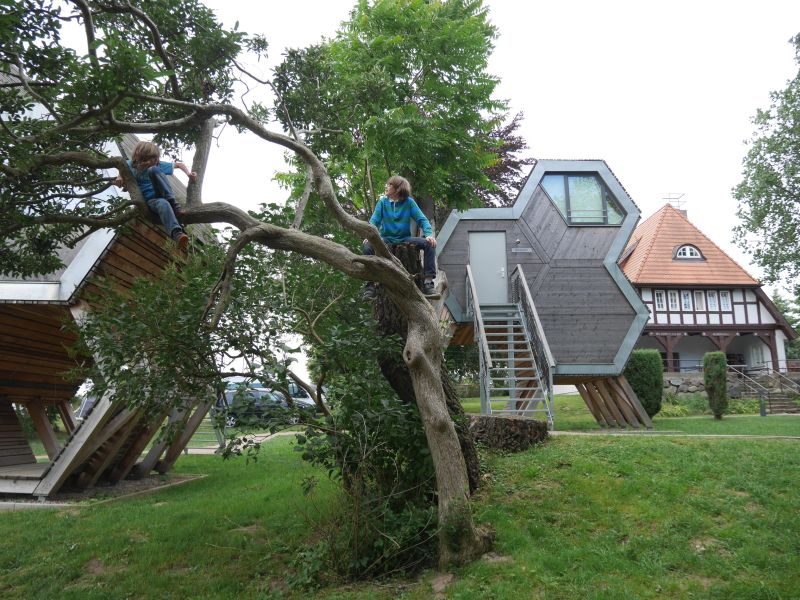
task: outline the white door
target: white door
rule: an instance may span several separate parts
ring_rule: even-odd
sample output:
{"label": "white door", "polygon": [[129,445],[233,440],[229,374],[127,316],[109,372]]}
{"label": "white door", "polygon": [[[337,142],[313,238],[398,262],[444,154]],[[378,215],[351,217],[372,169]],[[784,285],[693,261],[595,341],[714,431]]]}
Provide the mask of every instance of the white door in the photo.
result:
{"label": "white door", "polygon": [[475,282],[478,298],[480,304],[502,304],[508,302],[507,263],[505,232],[469,232],[469,262]]}

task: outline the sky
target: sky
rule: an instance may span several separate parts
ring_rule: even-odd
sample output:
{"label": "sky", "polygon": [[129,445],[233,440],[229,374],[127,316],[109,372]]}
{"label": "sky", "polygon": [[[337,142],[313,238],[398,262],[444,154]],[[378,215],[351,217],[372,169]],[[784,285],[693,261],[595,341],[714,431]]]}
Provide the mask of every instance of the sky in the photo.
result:
{"label": "sky", "polygon": [[[604,159],[641,210],[643,220],[665,205],[667,198],[681,196],[690,220],[757,278],[762,273],[732,241],[737,205],[730,190],[740,181],[746,141],[755,131],[751,121],[757,109],[769,107],[771,91],[783,89],[798,69],[789,39],[800,31],[800,3],[796,0],[727,1],[715,0],[675,0],[657,3],[638,0],[565,0],[553,1],[487,0],[490,19],[499,31],[488,71],[500,79],[495,97],[507,99],[512,111],[526,114],[520,130],[529,147],[529,156],[541,159]],[[265,76],[280,61],[283,48],[303,47],[334,35],[341,22],[347,19],[355,0],[207,0],[224,24],[266,36],[270,43],[269,61],[248,66]],[[282,201],[286,195],[270,180],[283,167],[282,152],[228,130],[222,133],[206,174],[204,199],[229,201],[253,209],[262,202]]]}

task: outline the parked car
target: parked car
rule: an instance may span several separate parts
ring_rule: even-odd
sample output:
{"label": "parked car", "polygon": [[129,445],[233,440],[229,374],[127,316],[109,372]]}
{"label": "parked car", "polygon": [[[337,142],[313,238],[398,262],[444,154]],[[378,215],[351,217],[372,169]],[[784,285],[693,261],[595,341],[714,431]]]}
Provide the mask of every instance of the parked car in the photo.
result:
{"label": "parked car", "polygon": [[[248,382],[229,382],[223,396],[220,408],[224,411],[226,427],[256,426],[263,423],[271,418],[275,418],[290,411],[290,407],[285,395],[281,391],[267,389],[258,380]],[[293,403],[298,410],[312,413],[316,411],[316,405],[311,397],[302,388],[298,388],[303,395],[293,396]],[[297,415],[288,418],[289,422],[298,422]]]}

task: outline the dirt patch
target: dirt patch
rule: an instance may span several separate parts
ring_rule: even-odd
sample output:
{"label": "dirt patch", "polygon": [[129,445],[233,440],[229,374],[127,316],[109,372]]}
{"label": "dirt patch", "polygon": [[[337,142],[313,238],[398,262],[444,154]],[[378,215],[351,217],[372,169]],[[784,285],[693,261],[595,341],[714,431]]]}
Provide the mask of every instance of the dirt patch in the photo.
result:
{"label": "dirt patch", "polygon": [[170,474],[166,475],[154,475],[135,480],[125,480],[113,485],[107,484],[99,484],[85,490],[78,491],[66,489],[49,497],[45,502],[41,502],[37,499],[27,496],[6,497],[0,503],[1,508],[3,504],[12,503],[19,507],[25,504],[31,504],[40,507],[50,505],[57,507],[90,503],[93,504],[142,495],[205,477],[204,475],[183,475]]}

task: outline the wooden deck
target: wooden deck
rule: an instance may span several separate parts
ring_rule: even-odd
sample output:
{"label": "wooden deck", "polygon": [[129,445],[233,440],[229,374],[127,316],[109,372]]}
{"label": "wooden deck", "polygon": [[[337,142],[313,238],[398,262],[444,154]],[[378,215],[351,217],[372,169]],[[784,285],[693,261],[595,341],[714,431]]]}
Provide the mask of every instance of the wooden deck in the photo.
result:
{"label": "wooden deck", "polygon": [[9,494],[32,494],[50,467],[51,463],[47,462],[45,463],[34,463],[6,466],[0,467],[0,493]]}

